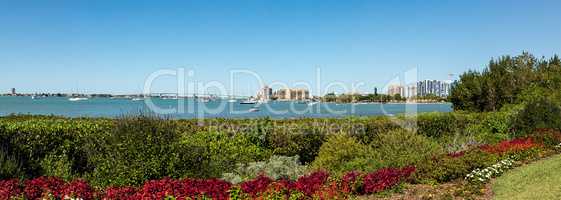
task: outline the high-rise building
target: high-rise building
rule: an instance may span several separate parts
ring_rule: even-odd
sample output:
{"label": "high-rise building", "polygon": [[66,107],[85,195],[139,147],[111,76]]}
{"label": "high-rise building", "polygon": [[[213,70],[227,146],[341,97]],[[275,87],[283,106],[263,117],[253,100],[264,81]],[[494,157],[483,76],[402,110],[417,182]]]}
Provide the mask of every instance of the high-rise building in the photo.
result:
{"label": "high-rise building", "polygon": [[450,93],[451,84],[450,81],[429,80],[422,80],[424,81],[419,81],[417,84],[417,96],[422,96],[433,95],[441,97],[445,97],[449,95]]}
{"label": "high-rise building", "polygon": [[405,91],[403,87],[404,86],[398,85],[392,85],[388,86],[388,95],[394,96],[398,94],[402,97],[406,96],[405,95]]}
{"label": "high-rise building", "polygon": [[273,89],[267,86],[264,86],[264,87],[260,89],[257,95],[257,98],[261,100],[269,100],[271,99],[273,95],[272,90]]}
{"label": "high-rise building", "polygon": [[411,84],[407,86],[406,98],[411,98],[417,96],[417,84],[413,83],[415,84]]}
{"label": "high-rise building", "polygon": [[16,90],[17,89],[13,88],[11,90],[11,94],[12,96],[16,96],[17,95]]}
{"label": "high-rise building", "polygon": [[296,89],[286,88],[284,89],[280,89],[276,91],[275,90],[274,97],[275,97],[280,100],[305,100],[310,98],[309,93],[310,92],[306,89]]}

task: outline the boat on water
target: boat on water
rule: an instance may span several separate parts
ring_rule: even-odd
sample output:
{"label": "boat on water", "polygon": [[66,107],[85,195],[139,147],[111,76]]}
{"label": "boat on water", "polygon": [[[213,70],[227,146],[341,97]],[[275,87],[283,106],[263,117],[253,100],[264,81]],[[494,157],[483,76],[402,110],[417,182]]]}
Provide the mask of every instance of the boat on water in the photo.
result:
{"label": "boat on water", "polygon": [[146,99],[143,98],[132,98],[131,101],[142,101]]}
{"label": "boat on water", "polygon": [[231,103],[235,103],[238,101],[235,99],[229,99],[228,102]]}
{"label": "boat on water", "polygon": [[246,99],[248,100],[241,101],[240,104],[255,104],[258,102],[252,99]]}
{"label": "boat on water", "polygon": [[261,111],[257,108],[252,108],[247,111],[251,112],[256,112]]}
{"label": "boat on water", "polygon": [[72,97],[67,100],[72,101],[84,101],[89,99],[85,97],[84,97]]}
{"label": "boat on water", "polygon": [[40,95],[32,95],[31,98],[32,99],[34,100],[39,99],[46,98],[46,96]]}
{"label": "boat on water", "polygon": [[311,106],[318,104],[320,102],[310,102],[306,105]]}
{"label": "boat on water", "polygon": [[202,103],[207,103],[211,101],[209,98],[201,98],[197,100]]}

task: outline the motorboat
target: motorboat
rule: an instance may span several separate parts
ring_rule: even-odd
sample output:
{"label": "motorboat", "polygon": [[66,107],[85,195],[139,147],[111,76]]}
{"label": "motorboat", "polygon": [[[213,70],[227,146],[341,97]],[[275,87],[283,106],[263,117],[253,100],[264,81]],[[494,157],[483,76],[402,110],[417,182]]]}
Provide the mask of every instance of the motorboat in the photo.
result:
{"label": "motorboat", "polygon": [[247,111],[251,112],[256,112],[261,111],[257,108],[252,108]]}
{"label": "motorboat", "polygon": [[146,99],[138,97],[136,98],[132,98],[131,101],[142,101]]}
{"label": "motorboat", "polygon": [[255,104],[258,102],[252,99],[246,99],[248,100],[241,101],[240,104]]}
{"label": "motorboat", "polygon": [[85,97],[84,97],[72,97],[67,100],[72,101],[84,101],[89,99]]}

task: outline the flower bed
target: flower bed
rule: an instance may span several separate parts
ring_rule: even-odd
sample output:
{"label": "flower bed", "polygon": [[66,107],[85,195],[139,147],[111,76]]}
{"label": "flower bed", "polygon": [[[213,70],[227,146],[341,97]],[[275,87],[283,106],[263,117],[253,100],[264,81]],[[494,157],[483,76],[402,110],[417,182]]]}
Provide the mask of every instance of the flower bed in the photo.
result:
{"label": "flower bed", "polygon": [[473,183],[484,183],[491,179],[500,175],[506,171],[504,170],[511,169],[514,163],[514,160],[507,158],[493,165],[483,169],[476,169],[474,170],[470,173],[466,175],[465,179]]}
{"label": "flower bed", "polygon": [[514,152],[527,150],[535,147],[539,147],[541,145],[534,143],[534,141],[530,138],[519,138],[521,139],[516,139],[504,141],[494,145],[484,145],[480,147],[483,150],[489,153],[502,154],[508,153],[510,152]]}
{"label": "flower bed", "polygon": [[295,181],[283,179],[275,181],[268,177],[262,175],[237,185],[218,179],[172,179],[168,178],[147,181],[140,187],[109,187],[103,190],[94,190],[85,180],[76,180],[69,182],[65,182],[55,177],[41,177],[21,182],[16,179],[4,180],[0,181],[0,199],[20,198],[31,199],[125,199],[163,199],[170,197],[177,199],[198,199],[202,198],[223,199],[252,199],[264,196],[274,196],[284,198],[306,199],[311,198],[329,199],[337,197],[346,197],[353,195],[371,194],[388,189],[398,184],[406,179],[415,171],[415,167],[400,168],[386,168],[370,173],[349,172],[341,179],[331,179],[328,173],[324,171],[317,171],[305,176],[300,177]]}

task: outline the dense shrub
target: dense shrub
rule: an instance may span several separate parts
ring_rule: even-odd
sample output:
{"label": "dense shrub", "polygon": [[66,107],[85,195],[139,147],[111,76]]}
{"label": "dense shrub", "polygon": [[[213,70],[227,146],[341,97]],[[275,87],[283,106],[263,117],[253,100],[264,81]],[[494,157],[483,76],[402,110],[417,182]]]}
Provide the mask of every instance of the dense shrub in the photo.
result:
{"label": "dense shrub", "polygon": [[[431,113],[419,115],[418,122],[416,118],[398,117],[398,123],[388,117],[353,117],[338,119],[286,119],[282,120],[262,119],[210,119],[201,121],[193,120],[170,120],[149,116],[127,116],[114,119],[90,118],[68,118],[48,116],[16,116],[0,117],[0,174],[2,178],[23,178],[30,179],[41,176],[57,176],[66,180],[78,178],[83,178],[96,187],[111,185],[139,185],[150,179],[159,179],[164,177],[179,178],[189,177],[194,178],[220,177],[225,173],[238,171],[239,166],[265,162],[271,155],[288,156],[298,156],[300,164],[308,164],[315,160],[313,166],[327,169],[335,176],[340,176],[341,172],[355,170],[370,171],[389,166],[404,166],[416,163],[432,151],[435,146],[433,140],[444,144],[458,136],[464,136],[466,127],[471,127],[475,124],[486,123],[477,132],[489,132],[487,138],[507,130],[508,124],[500,124],[507,117],[497,116],[488,117],[483,113],[476,114],[462,113]],[[297,173],[287,172],[286,168],[268,167],[264,170],[276,171],[277,175],[266,173],[273,178],[295,178]],[[388,133],[403,132],[405,127],[414,127],[417,123],[419,134],[411,137],[395,136]],[[346,135],[341,140],[351,139],[353,143],[341,142],[341,146],[335,142],[326,145],[326,141],[332,135]],[[459,143],[470,143],[471,138],[467,138]],[[478,140],[476,133],[473,139],[480,143],[487,140]],[[454,150],[464,150],[464,148],[454,148]],[[291,166],[298,166],[295,161]]]}
{"label": "dense shrub", "polygon": [[518,135],[516,136],[521,136],[529,134],[534,130],[538,128],[551,128],[561,130],[561,106],[557,101],[550,97],[542,96],[538,96],[540,97],[533,98],[527,102],[522,110],[517,114],[514,127]]}
{"label": "dense shrub", "polygon": [[365,194],[369,194],[379,192],[390,188],[394,186],[410,176],[416,169],[413,167],[406,167],[401,169],[391,168],[383,168],[376,171],[372,173],[367,174],[363,179],[363,190]]}
{"label": "dense shrub", "polygon": [[551,148],[557,146],[561,143],[561,131],[555,129],[543,128],[541,129],[536,129],[530,136],[534,141],[538,142],[547,147]]}
{"label": "dense shrub", "polygon": [[403,167],[411,165],[415,165],[420,162],[429,159],[434,155],[442,154],[442,148],[435,142],[425,136],[402,130],[378,135],[371,145],[378,157],[378,160],[383,167]]}
{"label": "dense shrub", "polygon": [[95,143],[99,148],[91,150],[89,161],[95,167],[90,176],[95,185],[138,185],[149,179],[156,179],[173,174],[174,170],[183,170],[172,168],[174,159],[180,136],[175,130],[175,125],[168,120],[155,117],[147,116],[124,117],[116,121],[116,124],[112,131],[106,135],[99,135],[100,139],[96,140]]}
{"label": "dense shrub", "polygon": [[[370,147],[359,142],[354,138],[347,135],[341,134],[333,135],[321,146],[319,154],[312,164],[312,167],[318,169],[325,169],[337,174],[345,171],[350,170],[346,167],[354,161],[359,159],[366,160],[365,162],[371,161],[374,157],[373,152]],[[351,170],[363,170],[365,169],[349,169]],[[369,165],[364,165],[362,166],[366,167]]]}
{"label": "dense shrub", "polygon": [[446,182],[457,179],[462,178],[464,175],[477,168],[483,168],[492,165],[499,159],[498,155],[491,154],[478,149],[475,149],[464,152],[458,152],[450,154],[445,154],[439,155],[418,164],[417,167],[417,171],[415,174],[415,182],[425,183]]}
{"label": "dense shrub", "polygon": [[321,188],[326,182],[329,176],[328,172],[322,171],[317,171],[305,176],[300,177],[295,183],[294,187],[298,190],[302,192],[306,195],[311,196],[316,192],[320,190]]}
{"label": "dense shrub", "polygon": [[17,177],[23,177],[25,174],[24,170],[23,172],[23,167],[17,157],[11,154],[0,148],[0,179],[5,179]]}
{"label": "dense shrub", "polygon": [[221,177],[223,173],[232,172],[238,164],[245,164],[266,159],[270,157],[270,152],[251,142],[250,138],[243,134],[229,135],[225,133],[215,132],[201,132],[184,136],[181,140],[181,147],[189,149],[198,149],[198,152],[184,152],[190,155],[195,155],[199,160],[184,164],[199,165],[198,167],[186,167],[190,170],[185,171],[184,176],[191,177],[209,178],[210,177]]}

